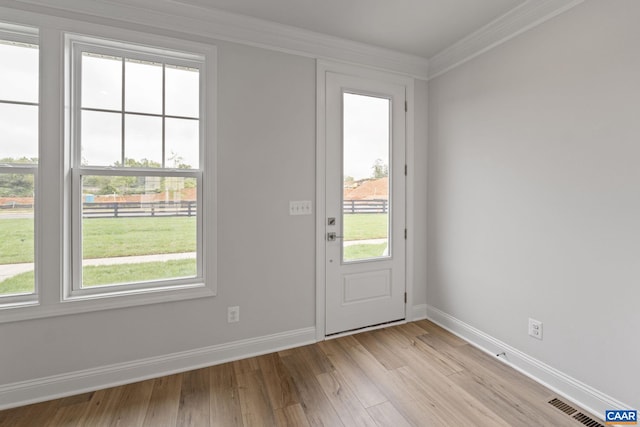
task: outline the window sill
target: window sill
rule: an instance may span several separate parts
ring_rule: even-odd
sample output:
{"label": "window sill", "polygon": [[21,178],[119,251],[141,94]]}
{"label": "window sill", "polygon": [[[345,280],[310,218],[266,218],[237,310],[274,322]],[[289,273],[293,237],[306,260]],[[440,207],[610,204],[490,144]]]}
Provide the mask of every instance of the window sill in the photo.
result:
{"label": "window sill", "polygon": [[19,321],[60,316],[145,305],[202,298],[216,296],[215,291],[201,283],[186,287],[161,288],[149,289],[143,291],[114,293],[70,298],[61,302],[53,304],[40,304],[32,303],[0,307],[0,323]]}

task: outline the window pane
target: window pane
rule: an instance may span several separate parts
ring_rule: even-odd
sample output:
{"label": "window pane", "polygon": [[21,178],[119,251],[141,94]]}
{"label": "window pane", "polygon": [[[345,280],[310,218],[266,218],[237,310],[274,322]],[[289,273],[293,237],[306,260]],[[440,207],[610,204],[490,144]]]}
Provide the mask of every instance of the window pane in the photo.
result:
{"label": "window pane", "polygon": [[91,54],[83,53],[82,58],[82,75],[81,82],[82,104],[82,108],[94,108],[116,110],[120,111],[122,107],[122,58],[98,56]]}
{"label": "window pane", "polygon": [[125,115],[125,154],[126,166],[135,167],[162,167],[162,119],[158,117],[154,117],[133,115]]}
{"label": "window pane", "polygon": [[38,153],[38,107],[36,106],[0,103],[0,163],[37,163]]}
{"label": "window pane", "polygon": [[389,256],[389,181],[390,147],[390,99],[346,93],[343,96],[343,217],[343,262],[355,261]]}
{"label": "window pane", "polygon": [[199,70],[195,69],[186,69],[167,66],[165,71],[166,85],[166,114],[177,116],[199,118]]}
{"label": "window pane", "polygon": [[121,164],[121,114],[89,111],[82,111],[82,118],[81,147],[82,164],[96,166],[113,166]]}
{"label": "window pane", "polygon": [[3,236],[0,240],[0,297],[4,296],[34,293],[34,174],[0,174],[0,236]]}
{"label": "window pane", "polygon": [[38,77],[38,50],[37,46],[0,41],[0,81],[0,100],[38,103],[39,96],[38,95],[39,86]]}
{"label": "window pane", "polygon": [[85,176],[82,178],[83,192],[82,249],[83,253],[82,286],[87,287],[99,285],[133,283],[154,280],[165,280],[196,276],[196,232],[197,199],[196,182],[194,178],[173,177]]}
{"label": "window pane", "polygon": [[162,64],[154,64],[135,62],[128,59],[125,63],[125,109],[129,112],[137,112],[158,114],[162,114]]}
{"label": "window pane", "polygon": [[165,163],[166,167],[177,168],[195,169],[199,168],[199,120],[173,119],[166,119]]}

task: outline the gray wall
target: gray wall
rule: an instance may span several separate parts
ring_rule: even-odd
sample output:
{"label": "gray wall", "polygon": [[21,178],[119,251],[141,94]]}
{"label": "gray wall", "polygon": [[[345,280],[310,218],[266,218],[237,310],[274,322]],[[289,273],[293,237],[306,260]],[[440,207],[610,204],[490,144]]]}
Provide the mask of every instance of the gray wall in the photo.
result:
{"label": "gray wall", "polygon": [[[35,320],[0,324],[0,385],[183,351],[315,326],[315,216],[288,216],[289,200],[315,200],[316,64],[311,58],[224,42],[216,42],[218,49],[218,124],[219,254],[218,295],[212,298],[159,304]],[[416,117],[422,118],[416,128],[416,165],[426,163],[426,82],[418,85]],[[420,182],[416,196],[418,225],[416,232],[416,259],[423,260],[426,223],[423,219],[426,205],[425,183]],[[423,262],[416,262],[414,304],[426,304],[426,270]],[[226,318],[227,306],[240,305],[240,323],[228,324]],[[422,170],[416,175],[420,181],[426,179]]]}
{"label": "gray wall", "polygon": [[[428,300],[429,304],[593,387],[636,408],[640,408],[637,380],[640,376],[640,347],[638,338],[640,286],[640,49],[640,3],[630,0],[612,2],[590,1],[429,82],[428,241]],[[544,321],[544,341],[539,341],[527,336],[527,317]]]}

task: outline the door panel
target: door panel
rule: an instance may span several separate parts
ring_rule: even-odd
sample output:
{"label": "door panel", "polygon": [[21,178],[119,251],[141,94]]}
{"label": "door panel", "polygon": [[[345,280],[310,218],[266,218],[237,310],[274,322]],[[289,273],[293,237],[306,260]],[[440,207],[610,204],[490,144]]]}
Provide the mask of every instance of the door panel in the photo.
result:
{"label": "door panel", "polygon": [[336,73],[327,72],[326,77],[326,234],[326,335],[388,322],[405,318],[405,166],[405,86]]}

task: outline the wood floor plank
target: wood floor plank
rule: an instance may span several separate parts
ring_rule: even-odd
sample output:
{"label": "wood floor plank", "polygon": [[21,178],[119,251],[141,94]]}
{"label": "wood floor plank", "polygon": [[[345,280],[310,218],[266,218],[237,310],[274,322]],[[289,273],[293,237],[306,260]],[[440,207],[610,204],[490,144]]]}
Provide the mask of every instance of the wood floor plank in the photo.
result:
{"label": "wood floor plank", "polygon": [[0,427],[29,427],[33,425],[43,425],[53,417],[57,409],[57,401],[49,401],[30,405],[20,408],[16,408],[4,411],[0,411]]}
{"label": "wood floor plank", "polygon": [[283,364],[293,380],[301,402],[301,405],[311,426],[342,426],[343,424],[333,407],[324,393],[312,369],[313,362],[304,357],[306,353],[295,353],[282,357]]}
{"label": "wood floor plank", "polygon": [[486,406],[493,408],[494,412],[511,425],[527,427],[545,426],[564,427],[577,427],[570,417],[563,419],[559,417],[558,410],[550,406],[546,407],[542,404],[537,406],[530,405],[528,401],[523,400],[516,394],[508,390],[501,389],[498,384],[491,384],[491,381],[468,371],[464,371],[451,376],[450,379]]}
{"label": "wood floor plank", "polygon": [[[557,410],[551,406],[545,405],[533,406],[529,402],[547,402],[550,391],[516,371],[508,367],[498,360],[490,357],[469,345],[452,347],[448,342],[437,335],[431,334],[419,337],[421,340],[440,352],[456,359],[466,369],[449,377],[455,383],[487,406],[494,408],[495,412],[512,425],[532,426],[537,425],[550,425],[567,426],[574,425],[571,420],[557,419]],[[510,387],[510,381],[521,385],[518,387]]]}
{"label": "wood floor plank", "polygon": [[333,372],[335,368],[331,361],[328,358],[326,354],[322,351],[318,345],[314,344],[296,348],[287,355],[302,358],[304,362],[314,375],[318,375],[324,373]]}
{"label": "wood floor plank", "polygon": [[441,377],[436,380],[426,381],[409,368],[404,367],[397,370],[407,384],[412,384],[413,388],[420,390],[422,395],[419,401],[429,403],[430,410],[440,421],[444,425],[467,425],[493,427],[503,426],[508,427],[507,423],[476,399],[457,386],[445,377]]}
{"label": "wood floor plank", "polygon": [[81,426],[86,414],[86,408],[89,402],[85,402],[74,405],[67,405],[59,408],[52,417],[41,425],[45,427],[72,427]]}
{"label": "wood floor plank", "polygon": [[98,391],[94,394],[86,407],[85,413],[80,417],[78,425],[103,426],[109,426],[117,415],[118,407],[117,405],[122,395],[123,391],[123,387],[115,387],[113,388]]}
{"label": "wood floor plank", "polygon": [[379,338],[380,330],[375,330],[355,335],[355,339],[371,353],[383,366],[389,370],[395,369],[406,365],[406,362],[392,349],[382,344]]}
{"label": "wood floor plank", "polygon": [[[428,406],[419,400],[421,396],[420,390],[414,388],[412,384],[408,384],[398,373],[397,370],[388,370],[383,366],[362,346],[359,345],[349,348],[349,355],[367,374],[370,379],[375,382],[394,405],[394,406],[410,424],[418,426],[428,426],[437,425],[437,419],[429,410]],[[436,376],[440,374],[434,371]]]}
{"label": "wood floor plank", "polygon": [[342,421],[347,426],[375,426],[376,424],[369,414],[359,401],[347,383],[347,382],[337,370],[332,373],[325,373],[317,376],[318,381],[326,395]]}
{"label": "wood floor plank", "polygon": [[151,396],[153,390],[154,380],[149,380],[123,386],[122,387],[123,392],[119,400],[115,404],[118,409],[116,415],[111,422],[111,426],[126,427],[138,427],[143,425]]}
{"label": "wood floor plank", "polygon": [[285,369],[279,356],[275,353],[262,356],[258,358],[260,369],[262,373],[271,404],[271,407],[275,410],[287,407],[300,403],[299,397],[292,380],[291,377]]}
{"label": "wood floor plank", "polygon": [[414,322],[411,322],[403,324],[398,325],[394,329],[402,333],[407,336],[412,337],[416,337],[421,335],[428,334],[428,331],[420,326]]}
{"label": "wood floor plank", "polygon": [[261,370],[242,370],[247,365],[237,364],[234,361],[234,366],[238,385],[243,422],[245,426],[271,426],[275,425],[274,410],[271,405],[267,388]]}
{"label": "wood floor plank", "polygon": [[152,393],[150,399],[143,424],[144,427],[168,427],[176,425],[180,400],[183,373],[174,375],[163,377],[154,380]]}
{"label": "wood floor plank", "polygon": [[178,406],[177,424],[181,426],[204,427],[209,426],[210,418],[209,373],[207,369],[199,369],[192,371],[186,372],[182,374],[182,381],[179,408]]}
{"label": "wood floor plank", "polygon": [[429,368],[432,368],[440,372],[444,375],[450,375],[465,369],[454,359],[445,354],[436,351],[417,338],[412,333],[408,333],[400,328],[389,328],[383,332],[387,339],[383,338],[381,342],[387,342],[391,349],[401,347],[404,351],[400,353],[405,359],[407,365],[417,369],[425,365],[423,361],[429,360]]}
{"label": "wood floor plank", "polygon": [[279,427],[309,427],[310,425],[303,408],[301,404],[297,403],[280,409],[275,410],[276,425]]}
{"label": "wood floor plank", "polygon": [[349,337],[343,337],[348,339],[339,338],[319,343],[319,347],[325,352],[336,368],[345,378],[359,400],[365,408],[379,404],[388,400],[387,398],[376,385],[351,358],[346,350],[355,345],[359,345],[358,341]]}
{"label": "wood floor plank", "polygon": [[385,402],[381,404],[367,408],[368,412],[375,421],[378,426],[408,427],[412,426],[407,420],[395,407],[392,402]]}
{"label": "wood floor plank", "polygon": [[[548,389],[527,377],[498,360],[498,358],[476,348],[469,344],[453,347],[449,345],[447,341],[436,335],[426,335],[418,338],[442,354],[453,359],[467,371],[481,374],[485,377],[490,375],[498,380],[502,386],[513,389],[514,393],[520,393],[525,400],[544,400],[550,393]],[[519,387],[511,388],[511,384],[519,384]]]}
{"label": "wood floor plank", "polygon": [[210,422],[211,427],[221,427],[242,426],[243,424],[239,392],[235,371],[231,363],[226,363],[209,368],[210,378],[210,413],[211,417]]}
{"label": "wood floor plank", "polygon": [[468,344],[465,340],[449,332],[443,328],[439,326],[434,323],[427,320],[422,320],[415,322],[418,326],[426,330],[430,335],[435,335],[444,340],[450,345],[455,347],[458,346],[463,346]]}

